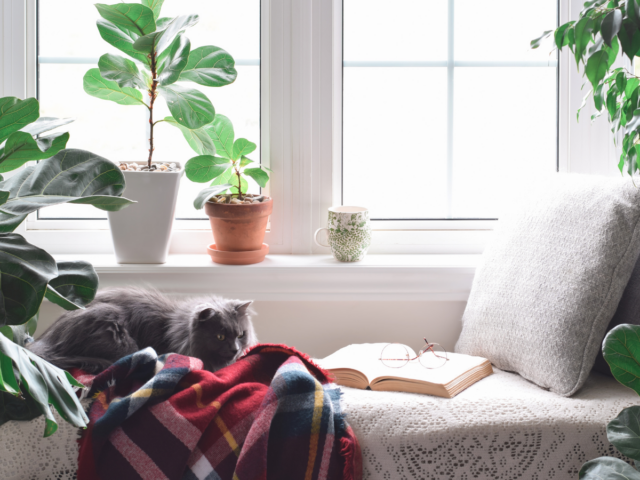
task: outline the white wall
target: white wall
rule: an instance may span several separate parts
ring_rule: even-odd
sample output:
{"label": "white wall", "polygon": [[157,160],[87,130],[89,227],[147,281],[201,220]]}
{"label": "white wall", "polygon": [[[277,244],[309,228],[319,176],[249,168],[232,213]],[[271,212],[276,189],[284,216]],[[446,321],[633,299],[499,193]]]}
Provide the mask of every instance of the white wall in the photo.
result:
{"label": "white wall", "polygon": [[[257,301],[254,306],[259,315],[253,320],[260,341],[264,343],[283,343],[297,348],[313,357],[321,358],[344,346],[354,343],[377,342],[397,342],[404,343],[416,349],[422,347],[422,337],[426,337],[432,342],[440,343],[448,350],[452,351],[461,329],[460,321],[466,303],[458,301],[410,301],[404,302],[386,301],[330,302],[306,301]],[[41,309],[41,315],[36,338],[64,311],[55,305],[45,301]]]}

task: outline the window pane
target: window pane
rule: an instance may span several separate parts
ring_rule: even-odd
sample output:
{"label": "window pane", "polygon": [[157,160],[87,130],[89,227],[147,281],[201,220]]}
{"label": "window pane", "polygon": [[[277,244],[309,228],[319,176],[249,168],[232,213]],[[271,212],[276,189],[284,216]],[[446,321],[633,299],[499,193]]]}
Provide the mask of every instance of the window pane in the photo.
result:
{"label": "window pane", "polygon": [[[113,161],[144,161],[147,157],[146,108],[120,105],[90,96],[83,91],[82,79],[87,70],[98,65],[88,63],[72,64],[80,57],[96,59],[106,52],[127,56],[101,39],[95,24],[99,17],[93,3],[85,0],[39,0],[39,54],[42,61],[39,66],[39,96],[42,116],[73,117],[77,120],[69,126],[71,137],[67,147],[88,149]],[[171,17],[187,13],[199,13],[200,22],[186,32],[193,49],[206,45],[215,45],[225,49],[237,60],[238,79],[232,84],[221,88],[211,88],[190,84],[207,95],[215,106],[216,112],[228,116],[234,124],[236,138],[244,137],[257,144],[259,148],[250,156],[255,162],[260,162],[260,0],[236,0],[229,2],[218,0],[166,0],[162,10],[162,16]],[[189,147],[179,130],[165,123],[156,125],[154,161],[184,162],[197,154]],[[193,209],[193,197],[208,184],[196,184],[183,177],[176,212],[176,218],[206,219],[203,212]],[[89,206],[64,205],[43,209],[39,213],[39,218],[107,218],[105,213]],[[164,101],[159,99],[153,117],[160,119],[170,114]],[[259,187],[250,179],[251,192],[259,192]],[[239,30],[234,19],[242,18],[243,29]]]}
{"label": "window pane", "polygon": [[[550,45],[532,52],[529,47],[530,41],[556,25],[558,0],[540,0],[533,9],[530,4],[501,0],[490,5],[474,0],[374,0],[344,0],[343,137],[343,203],[368,207],[375,219],[496,218],[508,175],[511,182],[533,172],[551,172],[557,170],[557,58],[549,55]],[[514,16],[520,18],[518,22],[508,21]],[[510,12],[506,18],[498,12]]]}

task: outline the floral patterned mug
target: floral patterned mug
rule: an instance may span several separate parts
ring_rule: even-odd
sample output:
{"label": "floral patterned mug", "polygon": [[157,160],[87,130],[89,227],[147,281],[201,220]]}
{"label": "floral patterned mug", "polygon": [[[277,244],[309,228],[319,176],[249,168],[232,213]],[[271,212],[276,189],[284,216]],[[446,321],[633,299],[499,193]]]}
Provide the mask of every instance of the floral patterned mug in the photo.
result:
{"label": "floral patterned mug", "polygon": [[[371,230],[368,209],[363,207],[345,206],[328,208],[328,228],[320,228],[315,233],[315,241],[319,246],[330,247],[334,257],[341,262],[353,262],[362,260],[366,254],[371,243]],[[324,241],[318,237],[321,232],[328,238]]]}

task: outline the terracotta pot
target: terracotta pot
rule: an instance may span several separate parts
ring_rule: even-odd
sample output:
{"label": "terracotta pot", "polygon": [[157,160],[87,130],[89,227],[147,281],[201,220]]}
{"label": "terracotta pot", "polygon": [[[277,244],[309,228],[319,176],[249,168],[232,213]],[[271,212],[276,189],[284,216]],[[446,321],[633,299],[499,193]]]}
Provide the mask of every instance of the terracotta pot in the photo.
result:
{"label": "terracotta pot", "polygon": [[264,239],[269,217],[273,208],[273,198],[263,202],[249,205],[219,204],[209,202],[205,203],[205,212],[209,217],[217,250],[235,252],[261,250]]}

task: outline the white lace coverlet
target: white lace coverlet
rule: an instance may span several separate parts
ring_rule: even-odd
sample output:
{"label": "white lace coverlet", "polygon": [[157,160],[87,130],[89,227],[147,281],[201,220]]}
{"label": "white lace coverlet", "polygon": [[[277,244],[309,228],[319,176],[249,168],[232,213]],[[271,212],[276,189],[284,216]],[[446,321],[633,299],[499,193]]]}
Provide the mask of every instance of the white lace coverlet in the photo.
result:
{"label": "white lace coverlet", "polygon": [[[576,479],[581,465],[588,460],[604,455],[621,456],[607,441],[605,427],[623,408],[640,403],[640,399],[633,391],[602,375],[592,374],[585,385],[575,396],[568,398],[543,390],[517,375],[496,370],[495,374],[482,380],[452,399],[406,393],[365,391],[343,387],[343,407],[363,449],[364,480],[438,479],[521,480]],[[40,417],[30,422],[8,422],[0,427],[0,480],[73,480],[77,467],[77,429],[60,419],[58,431],[52,437],[42,438],[44,420]]]}
{"label": "white lace coverlet", "polygon": [[583,462],[605,455],[621,457],[606,439],[606,424],[626,407],[640,403],[640,397],[633,391],[617,383],[614,379],[593,373],[575,396],[568,398],[546,391],[517,375],[494,369],[495,373],[450,399],[407,393],[366,391],[343,387],[343,403],[349,423],[353,428],[362,447],[364,479],[372,480],[437,479],[523,480],[576,479]]}

